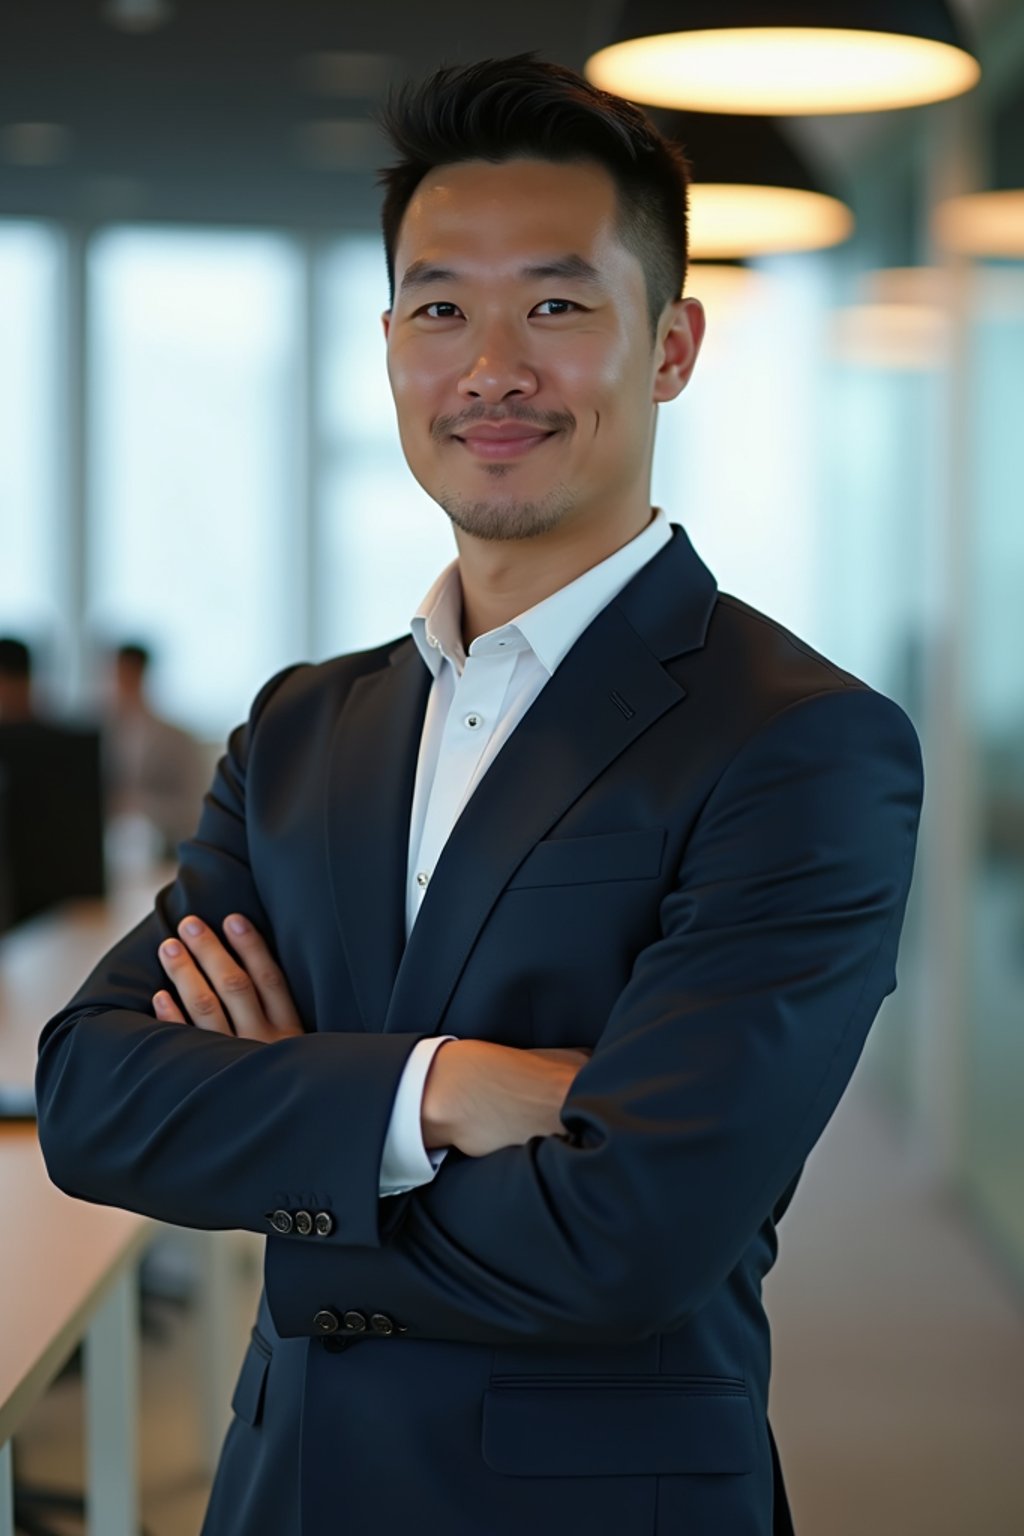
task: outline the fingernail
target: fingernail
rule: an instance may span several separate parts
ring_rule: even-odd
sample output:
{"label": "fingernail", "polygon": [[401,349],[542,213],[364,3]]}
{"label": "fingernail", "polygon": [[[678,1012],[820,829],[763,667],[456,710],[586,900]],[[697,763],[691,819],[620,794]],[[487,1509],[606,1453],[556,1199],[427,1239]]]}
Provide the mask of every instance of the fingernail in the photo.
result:
{"label": "fingernail", "polygon": [[226,920],[226,926],[229,932],[235,935],[242,935],[249,931],[249,924],[244,918],[239,915],[233,915]]}
{"label": "fingernail", "polygon": [[166,992],[158,992],[153,999],[154,1006],[158,1011],[166,1006],[168,995]]}
{"label": "fingernail", "polygon": [[174,940],[168,940],[163,943],[161,947],[164,954],[170,958],[177,958],[182,952],[181,946]]}
{"label": "fingernail", "polygon": [[191,918],[185,921],[182,925],[183,932],[191,937],[198,937],[202,932],[202,925],[197,919]]}

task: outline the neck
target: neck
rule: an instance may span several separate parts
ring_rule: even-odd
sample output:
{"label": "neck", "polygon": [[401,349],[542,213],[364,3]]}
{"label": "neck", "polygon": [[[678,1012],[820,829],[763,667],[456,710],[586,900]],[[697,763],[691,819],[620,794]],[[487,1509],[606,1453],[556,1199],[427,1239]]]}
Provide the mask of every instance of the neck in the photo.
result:
{"label": "neck", "polygon": [[588,529],[584,538],[579,529],[561,527],[536,538],[512,541],[481,540],[456,529],[459,569],[463,600],[463,643],[467,649],[476,637],[501,626],[563,588],[628,543],[649,525],[655,514],[649,506],[628,519],[619,518],[613,526]]}

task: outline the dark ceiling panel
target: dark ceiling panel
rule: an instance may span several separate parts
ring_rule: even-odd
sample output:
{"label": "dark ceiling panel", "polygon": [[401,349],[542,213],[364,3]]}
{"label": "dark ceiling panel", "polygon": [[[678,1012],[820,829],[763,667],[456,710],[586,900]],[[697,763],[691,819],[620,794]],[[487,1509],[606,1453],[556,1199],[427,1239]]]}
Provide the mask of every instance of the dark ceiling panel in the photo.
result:
{"label": "dark ceiling panel", "polygon": [[0,124],[58,123],[67,129],[66,152],[52,164],[18,164],[9,136],[0,134],[0,213],[45,213],[72,218],[111,217],[120,205],[127,216],[207,218],[215,207],[219,218],[329,224],[374,218],[377,202],[372,171],[389,157],[385,144],[371,139],[352,160],[310,155],[306,125],[339,120],[366,121],[382,91],[330,94],[313,88],[307,61],[311,54],[354,51],[389,56],[397,79],[423,74],[439,64],[538,49],[544,56],[580,68],[607,0],[523,0],[503,9],[462,0],[387,0],[375,5],[333,0],[177,0],[171,21],[153,32],[129,35],[104,21],[100,0],[8,0],[0,8]]}

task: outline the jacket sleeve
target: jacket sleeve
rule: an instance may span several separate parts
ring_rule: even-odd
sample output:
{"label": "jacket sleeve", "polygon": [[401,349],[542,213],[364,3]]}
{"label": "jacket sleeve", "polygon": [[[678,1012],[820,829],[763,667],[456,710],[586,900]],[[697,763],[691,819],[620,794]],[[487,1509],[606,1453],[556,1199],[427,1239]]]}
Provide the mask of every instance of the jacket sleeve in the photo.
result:
{"label": "jacket sleeve", "polygon": [[276,1327],[284,1335],[312,1334],[312,1318],[321,1307],[385,1312],[412,1337],[500,1343],[625,1339],[678,1329],[719,1288],[794,1179],[839,1101],[882,1001],[896,986],[895,960],[911,877],[924,788],[918,736],[903,710],[878,692],[850,689],[812,696],[784,708],[746,742],[720,777],[692,829],[674,887],[662,902],[659,937],[640,953],[590,1060],[578,1074],[561,1113],[564,1131],[473,1160],[453,1151],[433,1182],[396,1200],[396,1222],[373,1251],[336,1240],[314,1252],[273,1237],[267,1247],[267,1296]]}
{"label": "jacket sleeve", "polygon": [[245,818],[246,768],[263,713],[294,668],[272,677],[256,698],[247,724],[233,732],[205,802],[196,836],[181,845],[178,877],[157,895],[153,911],[100,962],[68,1005],[45,1026],[40,1039],[36,1086],[39,1137],[50,1178],[69,1195],[137,1211],[181,1226],[269,1231],[274,1210],[304,1208],[329,1212],[335,1232],[346,1241],[372,1247],[380,1241],[378,1183],[388,1119],[406,1060],[421,1035],[328,1031],[264,1044],[155,1020],[151,996],[167,984],[156,949],[190,910],[217,927],[233,909],[243,912],[274,942],[250,867]]}

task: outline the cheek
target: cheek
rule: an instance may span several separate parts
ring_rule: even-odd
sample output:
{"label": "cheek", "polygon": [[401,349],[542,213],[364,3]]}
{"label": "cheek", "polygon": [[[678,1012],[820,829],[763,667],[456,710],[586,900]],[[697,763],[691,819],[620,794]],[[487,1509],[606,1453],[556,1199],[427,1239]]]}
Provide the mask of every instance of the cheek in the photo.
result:
{"label": "cheek", "polygon": [[559,387],[577,415],[583,417],[588,412],[599,414],[604,425],[633,413],[633,402],[639,410],[647,377],[647,369],[637,347],[624,337],[579,337],[577,346],[560,358],[557,371]]}
{"label": "cheek", "polygon": [[428,360],[416,347],[394,346],[387,351],[387,370],[400,421],[405,415],[409,418],[405,425],[415,426],[415,416],[425,412],[432,413],[444,388],[442,373],[435,355]]}

